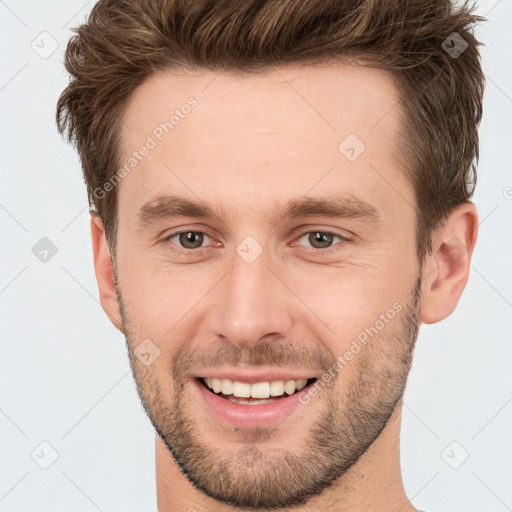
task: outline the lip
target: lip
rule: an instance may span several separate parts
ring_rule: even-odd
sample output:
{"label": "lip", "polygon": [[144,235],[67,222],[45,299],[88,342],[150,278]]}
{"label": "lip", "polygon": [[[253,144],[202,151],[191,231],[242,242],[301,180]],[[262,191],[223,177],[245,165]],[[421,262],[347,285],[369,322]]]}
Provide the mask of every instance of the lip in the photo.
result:
{"label": "lip", "polygon": [[[270,427],[274,425],[278,424],[291,414],[302,404],[299,400],[299,396],[303,391],[307,391],[310,386],[314,385],[314,382],[292,395],[279,399],[274,402],[260,405],[247,405],[234,403],[230,401],[220,397],[206,388],[199,379],[195,378],[190,381],[192,385],[192,392],[212,415],[223,424],[229,427],[246,428]],[[286,380],[284,379],[274,379],[277,380]]]}
{"label": "lip", "polygon": [[214,370],[210,371],[206,370],[202,374],[193,376],[193,377],[200,378],[209,378],[226,379],[251,384],[259,382],[269,382],[283,380],[283,381],[294,380],[308,380],[314,378],[318,378],[318,375],[313,373],[295,372],[297,373],[286,372],[277,369],[275,370],[268,370],[263,372],[253,373],[246,371],[241,372],[236,370]]}

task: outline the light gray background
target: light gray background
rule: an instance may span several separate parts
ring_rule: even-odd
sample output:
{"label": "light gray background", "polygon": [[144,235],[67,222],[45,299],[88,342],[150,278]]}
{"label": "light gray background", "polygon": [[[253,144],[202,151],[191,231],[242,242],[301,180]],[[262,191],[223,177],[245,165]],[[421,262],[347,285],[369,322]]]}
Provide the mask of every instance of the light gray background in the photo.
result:
{"label": "light gray background", "polygon": [[[54,0],[50,2],[0,0],[1,73],[0,77],[1,151],[0,221],[1,229],[0,301],[1,315],[0,390],[0,511],[138,512],[156,510],[154,459],[154,431],[141,406],[129,368],[123,335],[116,331],[100,307],[93,267],[86,194],[76,153],[62,142],[54,123],[55,104],[68,79],[61,60],[72,27],[83,21],[94,2]],[[480,233],[468,286],[456,312],[440,324],[422,327],[405,399],[401,449],[405,487],[414,504],[431,512],[500,512],[512,509],[512,344],[510,340],[512,252],[509,222],[512,208],[512,77],[510,52],[512,48],[512,0],[481,0],[478,12],[491,20],[479,28],[476,35],[484,41],[483,64],[487,80],[476,203],[480,213]],[[54,242],[58,252],[44,264],[31,250],[43,236]],[[58,459],[46,470],[39,466],[52,463],[52,449],[58,453]]]}

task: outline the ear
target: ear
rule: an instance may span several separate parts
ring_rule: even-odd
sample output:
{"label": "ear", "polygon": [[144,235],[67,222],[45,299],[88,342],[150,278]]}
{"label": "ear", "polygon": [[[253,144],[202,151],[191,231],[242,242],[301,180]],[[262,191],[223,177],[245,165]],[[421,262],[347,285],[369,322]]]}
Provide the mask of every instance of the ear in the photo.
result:
{"label": "ear", "polygon": [[91,232],[95,272],[100,296],[100,302],[106,314],[117,329],[123,332],[115,281],[113,267],[112,259],[105,232],[101,219],[96,212],[91,211]]}
{"label": "ear", "polygon": [[426,258],[424,267],[420,313],[420,321],[427,324],[439,322],[451,314],[457,305],[468,280],[472,254],[476,242],[478,230],[478,217],[475,205],[471,201],[457,207],[452,213],[434,237],[432,254]]}

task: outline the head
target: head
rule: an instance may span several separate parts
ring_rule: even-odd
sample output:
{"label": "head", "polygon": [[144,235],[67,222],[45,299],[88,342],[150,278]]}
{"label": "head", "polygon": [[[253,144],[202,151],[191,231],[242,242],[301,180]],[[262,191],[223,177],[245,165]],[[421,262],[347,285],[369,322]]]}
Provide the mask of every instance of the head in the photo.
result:
{"label": "head", "polygon": [[[99,2],[68,44],[65,63],[72,79],[58,101],[58,129],[75,143],[80,154],[92,212],[91,224],[96,272],[102,305],[114,324],[124,332],[137,388],[152,423],[187,478],[208,496],[233,505],[276,508],[304,502],[342,478],[380,436],[401,401],[420,324],[440,321],[453,311],[465,286],[477,231],[477,213],[470,199],[474,186],[484,79],[471,26],[479,19],[467,5],[455,9],[449,1],[397,2],[282,1],[208,2],[106,0]],[[201,378],[227,371],[254,377],[263,373],[310,378],[298,404],[277,421],[237,425],[210,412]],[[454,31],[467,47],[458,55],[449,51]]]}

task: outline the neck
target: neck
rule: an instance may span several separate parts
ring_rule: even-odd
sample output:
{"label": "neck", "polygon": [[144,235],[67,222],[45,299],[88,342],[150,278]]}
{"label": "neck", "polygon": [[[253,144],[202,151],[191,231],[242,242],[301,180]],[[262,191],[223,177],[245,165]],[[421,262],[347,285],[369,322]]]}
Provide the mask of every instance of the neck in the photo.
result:
{"label": "neck", "polygon": [[[407,497],[403,485],[400,467],[400,446],[399,441],[402,406],[401,401],[397,406],[386,427],[378,438],[347,473],[319,496],[314,497],[301,507],[280,510],[283,512],[296,512],[298,508],[303,512],[361,512],[371,510],[379,510],[379,512],[417,512]],[[163,441],[157,435],[156,440],[156,477],[158,512],[168,512],[189,511],[241,512],[242,509],[221,503],[208,497],[194,487],[181,472]]]}

